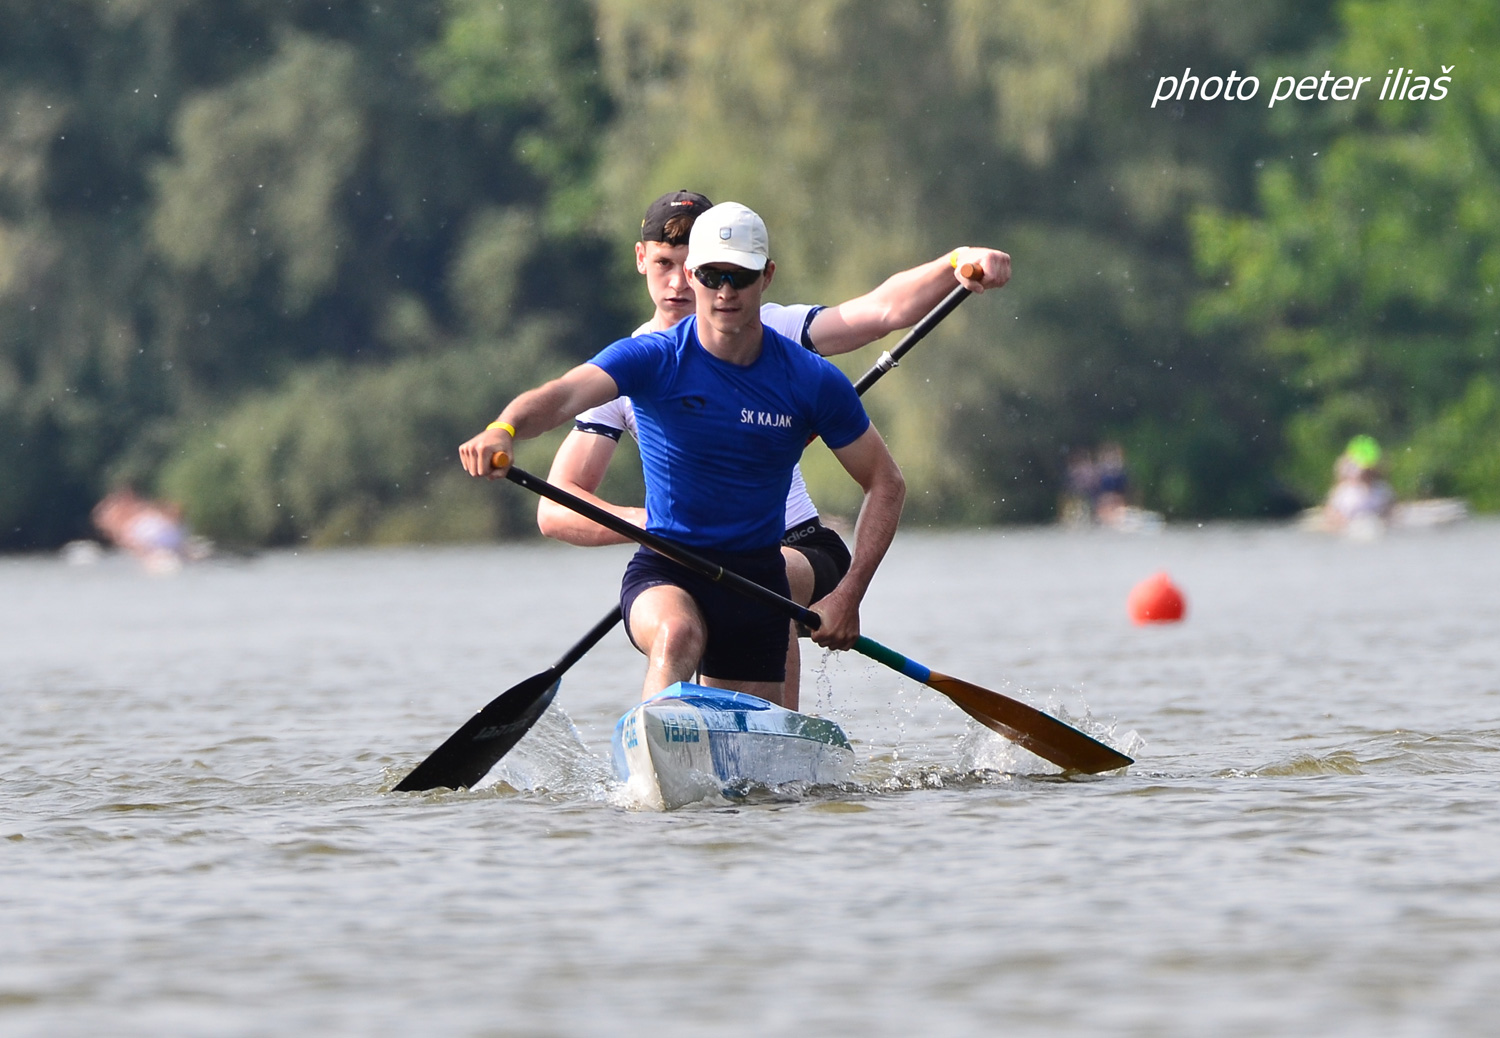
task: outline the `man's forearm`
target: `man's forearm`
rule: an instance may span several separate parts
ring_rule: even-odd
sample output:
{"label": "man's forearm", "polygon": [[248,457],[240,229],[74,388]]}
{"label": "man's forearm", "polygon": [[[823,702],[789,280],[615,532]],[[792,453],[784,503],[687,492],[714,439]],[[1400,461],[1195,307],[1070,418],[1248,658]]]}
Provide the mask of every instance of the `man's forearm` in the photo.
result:
{"label": "man's forearm", "polygon": [[846,353],[883,337],[893,331],[911,326],[932,310],[958,283],[976,291],[1004,285],[1010,278],[1010,257],[1005,253],[985,247],[964,246],[948,254],[891,276],[870,292],[817,313],[809,330],[814,346],[824,357]]}
{"label": "man's forearm", "polygon": [[559,378],[521,394],[503,408],[497,419],[510,425],[515,429],[514,438],[518,440],[537,437],[563,424],[592,404],[575,407],[574,400],[577,394]]}
{"label": "man's forearm", "polygon": [[[630,539],[596,523],[559,504],[543,499],[538,507],[538,526],[544,536],[578,546],[590,547],[630,543]],[[616,505],[580,488],[549,480],[562,489],[636,526],[644,528],[646,524],[645,508]]]}
{"label": "man's forearm", "polygon": [[514,453],[514,441],[536,437],[568,421],[575,414],[619,396],[614,380],[598,366],[585,364],[574,368],[560,378],[521,394],[509,403],[485,429],[459,447],[460,460],[471,476],[499,478],[510,463],[498,455]]}
{"label": "man's forearm", "polygon": [[905,495],[905,484],[898,471],[893,479],[884,479],[867,488],[856,523],[855,544],[850,567],[839,586],[841,590],[846,589],[858,599],[862,599],[893,539],[898,526]]}
{"label": "man's forearm", "polygon": [[911,326],[928,313],[956,285],[949,259],[945,256],[893,275],[871,292],[872,300],[884,311],[883,323],[885,333]]}

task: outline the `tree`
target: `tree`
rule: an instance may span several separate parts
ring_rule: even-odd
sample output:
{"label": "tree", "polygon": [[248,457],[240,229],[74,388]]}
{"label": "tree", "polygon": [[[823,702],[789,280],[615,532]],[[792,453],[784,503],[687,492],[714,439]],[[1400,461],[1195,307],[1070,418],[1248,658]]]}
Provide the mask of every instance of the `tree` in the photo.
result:
{"label": "tree", "polygon": [[[1197,304],[1197,322],[1205,334],[1243,336],[1258,354],[1283,373],[1294,410],[1288,421],[1283,474],[1309,500],[1326,488],[1332,461],[1353,433],[1372,433],[1386,442],[1397,489],[1409,494],[1463,494],[1480,507],[1500,509],[1500,409],[1495,401],[1500,379],[1500,153],[1500,86],[1484,72],[1500,52],[1500,10],[1479,0],[1433,5],[1407,0],[1354,0],[1341,7],[1341,39],[1297,64],[1269,66],[1264,76],[1328,69],[1373,77],[1357,102],[1278,106],[1285,157],[1267,162],[1258,179],[1257,215],[1206,209],[1194,221],[1201,269],[1217,284]],[[1399,67],[1412,77],[1405,99],[1381,100],[1381,84]]]}
{"label": "tree", "polygon": [[[994,243],[1014,253],[1017,275],[1009,288],[957,312],[898,378],[868,400],[912,485],[907,515],[939,522],[1050,518],[1070,447],[1115,438],[1125,441],[1148,502],[1180,514],[1257,514],[1275,502],[1269,472],[1272,390],[1239,352],[1186,330],[1184,314],[1197,287],[1184,213],[1194,204],[1241,201],[1260,123],[1195,108],[1179,121],[1148,108],[1155,77],[1190,53],[1193,61],[1248,68],[1251,54],[1296,44],[1320,28],[1324,4],[1273,4],[1248,13],[1244,4],[1083,0],[1060,4],[950,0],[925,4],[790,0],[740,8],[600,0],[599,31],[606,75],[620,110],[601,172],[611,224],[624,228],[653,195],[684,185],[752,205],[769,221],[780,299],[836,301],[865,290],[888,274],[965,242]],[[853,505],[830,459],[813,453],[805,465],[820,501],[836,509]]]}

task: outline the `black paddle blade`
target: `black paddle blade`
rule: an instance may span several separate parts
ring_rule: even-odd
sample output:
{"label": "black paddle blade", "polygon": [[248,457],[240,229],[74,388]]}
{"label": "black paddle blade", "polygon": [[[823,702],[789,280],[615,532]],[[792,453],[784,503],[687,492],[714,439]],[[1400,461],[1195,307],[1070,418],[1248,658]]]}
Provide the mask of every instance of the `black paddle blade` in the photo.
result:
{"label": "black paddle blade", "polygon": [[478,712],[394,787],[395,791],[424,791],[436,788],[468,788],[479,782],[491,769],[530,729],[550,705],[559,687],[561,675],[556,666],[524,681],[501,694]]}

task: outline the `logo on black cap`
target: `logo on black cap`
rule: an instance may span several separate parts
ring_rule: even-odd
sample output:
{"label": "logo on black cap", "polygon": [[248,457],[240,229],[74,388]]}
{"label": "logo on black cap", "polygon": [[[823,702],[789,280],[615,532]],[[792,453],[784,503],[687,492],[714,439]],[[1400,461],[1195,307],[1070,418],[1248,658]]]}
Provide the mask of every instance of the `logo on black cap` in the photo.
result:
{"label": "logo on black cap", "polygon": [[[694,217],[712,207],[712,203],[703,195],[683,189],[663,195],[651,203],[642,222],[641,241],[667,242],[669,237],[666,226],[667,222],[675,217],[686,215]],[[674,244],[685,244],[687,229],[674,229],[677,233],[671,237]]]}

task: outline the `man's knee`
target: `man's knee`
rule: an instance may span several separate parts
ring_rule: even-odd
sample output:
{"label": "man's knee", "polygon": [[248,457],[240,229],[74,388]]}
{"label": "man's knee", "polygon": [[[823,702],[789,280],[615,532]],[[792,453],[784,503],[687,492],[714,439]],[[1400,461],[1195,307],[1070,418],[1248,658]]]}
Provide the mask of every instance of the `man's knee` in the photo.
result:
{"label": "man's knee", "polygon": [[790,597],[799,604],[805,606],[810,604],[815,584],[815,574],[811,564],[805,555],[794,548],[784,546],[781,550],[785,561],[787,578],[790,589]]}
{"label": "man's knee", "polygon": [[651,655],[669,658],[689,656],[695,659],[701,655],[706,644],[706,625],[692,598],[679,588],[661,585],[649,589],[639,595],[631,609],[630,622],[632,640],[644,651]]}

